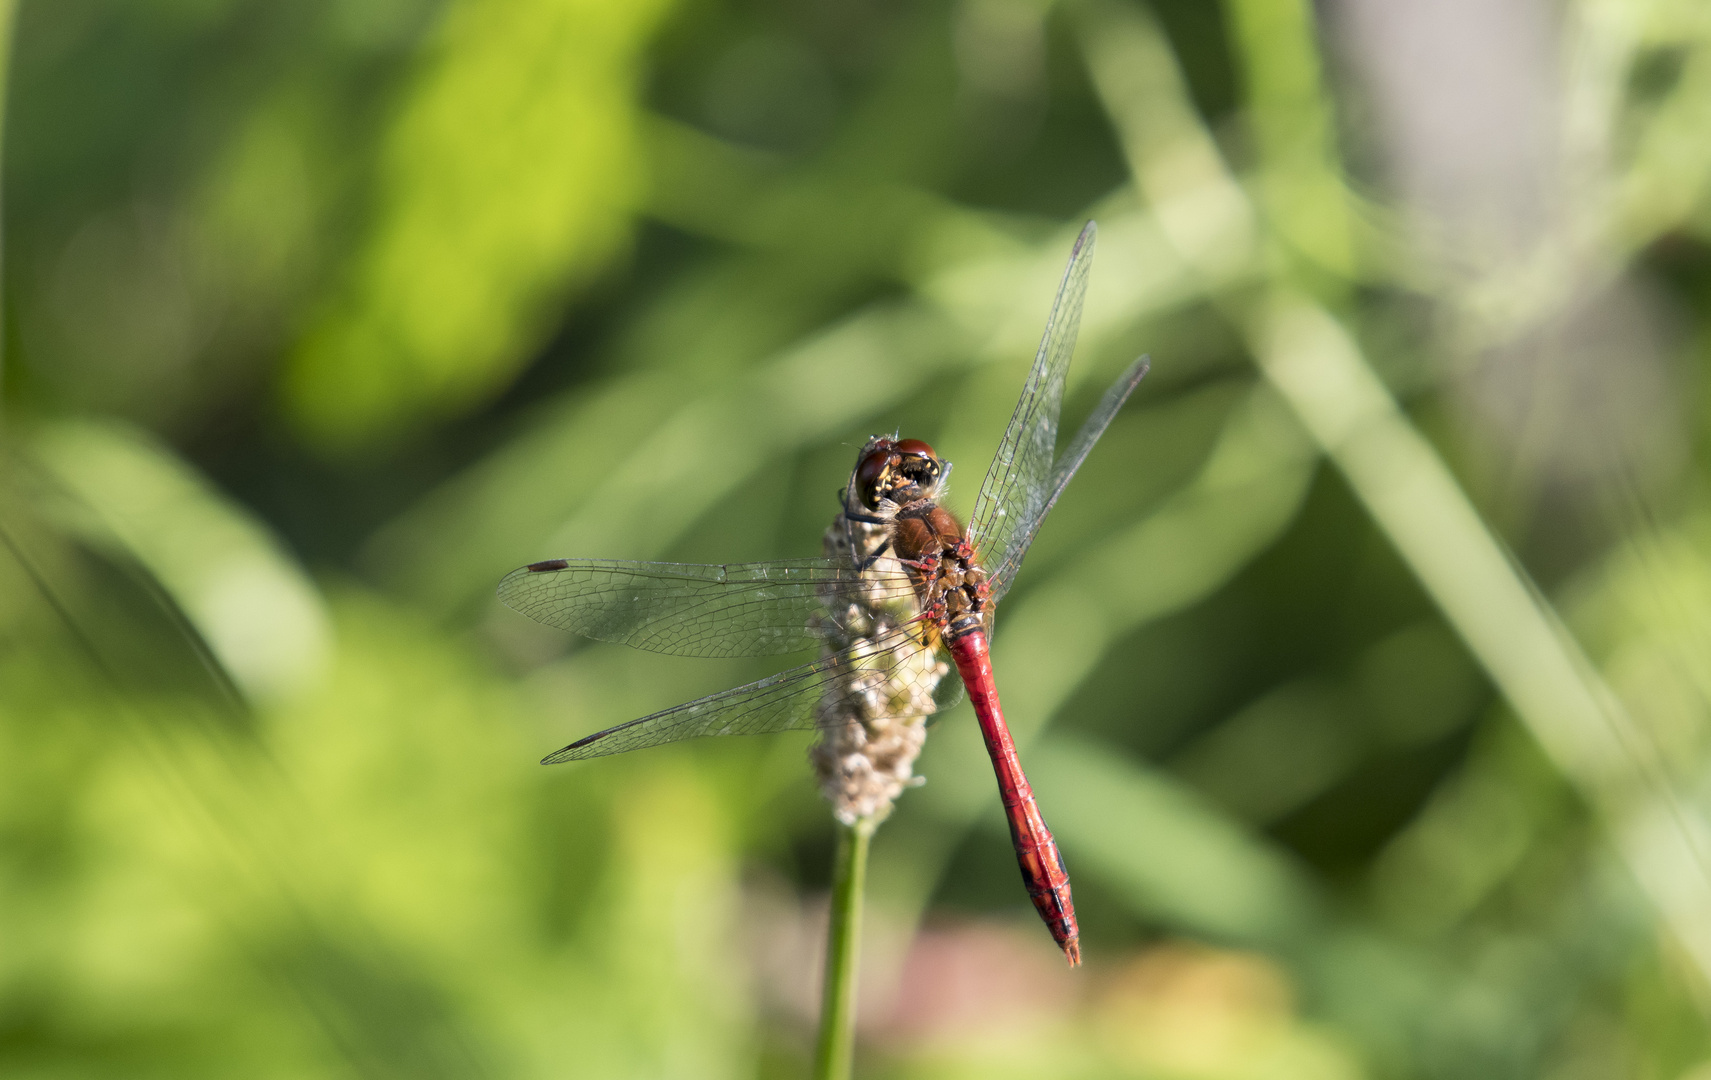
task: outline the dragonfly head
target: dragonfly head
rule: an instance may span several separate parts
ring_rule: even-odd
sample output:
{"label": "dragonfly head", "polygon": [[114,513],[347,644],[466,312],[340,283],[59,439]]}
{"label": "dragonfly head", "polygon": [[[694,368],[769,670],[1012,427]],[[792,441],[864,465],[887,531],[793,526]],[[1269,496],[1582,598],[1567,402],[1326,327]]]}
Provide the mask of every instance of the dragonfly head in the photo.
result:
{"label": "dragonfly head", "polygon": [[934,496],[948,469],[948,464],[939,459],[929,444],[917,439],[896,440],[884,437],[873,437],[863,449],[853,479],[856,495],[868,510],[877,510],[882,500],[905,504]]}

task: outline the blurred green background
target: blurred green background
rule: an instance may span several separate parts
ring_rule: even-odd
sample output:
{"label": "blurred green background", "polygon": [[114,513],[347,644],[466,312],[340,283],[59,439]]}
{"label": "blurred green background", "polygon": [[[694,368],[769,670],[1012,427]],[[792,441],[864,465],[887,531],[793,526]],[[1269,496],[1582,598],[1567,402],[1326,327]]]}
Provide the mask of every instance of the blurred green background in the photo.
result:
{"label": "blurred green background", "polygon": [[793,1077],[806,1071],[833,828],[805,766],[806,735],[707,741],[548,770],[534,762],[573,737],[778,667],[668,658],[576,642],[497,607],[493,586],[513,566],[552,555],[723,561],[815,554],[856,448],[875,430],[926,438],[961,466],[951,505],[965,515],[1021,382],[1073,235],[1088,216],[1102,225],[1066,424],[1139,352],[1155,366],[1049,520],[1000,616],[994,661],[1030,774],[1072,869],[1088,964],[1070,974],[1025,900],[969,711],[946,716],[874,849],[858,1073],[868,1077],[1455,1078],[1711,1078],[1711,395],[1711,9],[1698,0],[1072,0],[640,0],[6,0],[4,459],[0,487],[0,1072],[9,1077]]}

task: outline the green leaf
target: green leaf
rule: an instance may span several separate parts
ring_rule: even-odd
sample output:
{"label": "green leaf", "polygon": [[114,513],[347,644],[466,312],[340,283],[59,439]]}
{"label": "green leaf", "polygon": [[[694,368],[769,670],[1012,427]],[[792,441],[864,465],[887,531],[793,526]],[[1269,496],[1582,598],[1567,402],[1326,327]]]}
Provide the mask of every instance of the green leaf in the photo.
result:
{"label": "green leaf", "polygon": [[304,436],[324,450],[350,450],[433,418],[458,413],[502,388],[545,337],[570,290],[587,279],[619,249],[644,186],[635,126],[638,55],[663,12],[664,2],[608,4],[584,0],[463,0],[449,8],[382,143],[371,226],[336,290],[290,360],[283,384],[287,410]]}

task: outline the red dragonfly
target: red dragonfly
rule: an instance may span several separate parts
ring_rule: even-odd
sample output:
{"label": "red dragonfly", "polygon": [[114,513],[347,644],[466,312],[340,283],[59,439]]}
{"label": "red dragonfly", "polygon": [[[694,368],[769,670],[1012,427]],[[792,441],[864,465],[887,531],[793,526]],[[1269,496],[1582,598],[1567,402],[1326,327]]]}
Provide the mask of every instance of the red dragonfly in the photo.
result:
{"label": "red dragonfly", "polygon": [[[865,692],[855,674],[884,663],[886,654],[930,646],[947,651],[971,699],[994,768],[1025,884],[1034,904],[1072,966],[1081,959],[1067,871],[1021,766],[1000,706],[988,651],[995,607],[1010,587],[1035,533],[1081,463],[1148,369],[1144,356],[1119,378],[1061,455],[1054,455],[1065,378],[1076,338],[1097,229],[1090,221],[1076,241],[1024,390],[980,490],[967,531],[936,501],[952,468],[921,440],[874,437],[863,447],[843,498],[840,520],[884,529],[882,549],[866,558],[815,558],[718,565],[559,559],[532,563],[505,576],[497,591],[502,602],[532,619],[586,636],[668,654],[716,657],[782,654],[821,646],[836,632],[843,598],[860,592],[866,603],[901,603],[912,615],[806,665],[591,734],[544,758],[544,765],[606,755],[702,736],[763,733],[847,723],[848,711],[825,707],[831,697]],[[916,712],[935,712],[948,698],[942,687],[937,695],[916,695]]]}

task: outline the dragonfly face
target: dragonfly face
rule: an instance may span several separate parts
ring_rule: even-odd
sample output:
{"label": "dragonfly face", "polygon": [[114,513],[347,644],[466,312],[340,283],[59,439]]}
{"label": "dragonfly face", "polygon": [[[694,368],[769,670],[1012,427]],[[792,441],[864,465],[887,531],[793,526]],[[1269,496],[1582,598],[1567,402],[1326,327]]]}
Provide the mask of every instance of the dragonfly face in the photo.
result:
{"label": "dragonfly face", "polygon": [[896,440],[874,436],[862,450],[854,476],[856,494],[863,507],[870,511],[879,511],[884,500],[903,506],[925,499],[935,499],[949,466],[938,458],[929,444],[917,439]]}

